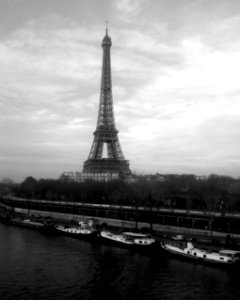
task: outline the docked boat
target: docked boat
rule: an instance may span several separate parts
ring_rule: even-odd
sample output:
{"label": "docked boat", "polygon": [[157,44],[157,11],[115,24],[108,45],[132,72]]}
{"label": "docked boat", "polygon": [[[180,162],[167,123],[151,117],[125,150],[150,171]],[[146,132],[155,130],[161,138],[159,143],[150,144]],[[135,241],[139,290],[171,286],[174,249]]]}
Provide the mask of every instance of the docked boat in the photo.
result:
{"label": "docked boat", "polygon": [[87,237],[94,236],[92,235],[96,234],[96,230],[93,224],[88,222],[89,223],[83,222],[79,222],[77,226],[66,225],[62,225],[60,224],[55,226],[55,229],[58,233],[78,238]]}
{"label": "docked boat", "polygon": [[1,209],[0,210],[0,221],[6,224],[13,225],[21,227],[29,228],[33,229],[42,230],[46,232],[51,232],[53,228],[53,226],[52,219],[38,217],[30,215],[26,216],[27,215],[16,214],[3,208]]}
{"label": "docked boat", "polygon": [[183,241],[175,239],[170,241],[170,240],[161,243],[162,248],[168,252],[176,255],[194,260],[221,265],[233,265],[237,263],[240,263],[240,253],[239,251],[231,250],[226,249],[217,251],[215,250],[213,251],[209,249],[203,249],[195,247],[194,246],[192,242],[188,241]]}
{"label": "docked boat", "polygon": [[17,217],[9,219],[8,223],[10,223],[10,224],[22,227],[31,228],[35,229],[44,230],[48,228],[48,225],[44,223],[39,221],[33,220],[26,218]]}
{"label": "docked boat", "polygon": [[143,249],[149,248],[155,245],[156,245],[156,239],[154,238],[149,234],[137,233],[131,232],[113,233],[109,231],[105,230],[101,230],[99,235],[102,239],[103,240],[112,244],[116,244],[125,246],[141,248]]}

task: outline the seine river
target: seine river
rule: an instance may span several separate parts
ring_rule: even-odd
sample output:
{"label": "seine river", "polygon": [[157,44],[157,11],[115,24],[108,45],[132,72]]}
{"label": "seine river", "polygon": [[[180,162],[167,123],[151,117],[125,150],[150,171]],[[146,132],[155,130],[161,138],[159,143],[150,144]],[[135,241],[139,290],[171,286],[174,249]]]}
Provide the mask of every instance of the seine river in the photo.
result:
{"label": "seine river", "polygon": [[96,244],[67,237],[47,235],[33,230],[0,224],[0,300],[11,299],[59,299],[111,299],[115,300],[122,299],[192,299],[196,300],[205,299],[240,299],[240,276],[232,271],[208,266],[195,264],[170,258],[157,253],[153,255],[133,252],[127,249]]}

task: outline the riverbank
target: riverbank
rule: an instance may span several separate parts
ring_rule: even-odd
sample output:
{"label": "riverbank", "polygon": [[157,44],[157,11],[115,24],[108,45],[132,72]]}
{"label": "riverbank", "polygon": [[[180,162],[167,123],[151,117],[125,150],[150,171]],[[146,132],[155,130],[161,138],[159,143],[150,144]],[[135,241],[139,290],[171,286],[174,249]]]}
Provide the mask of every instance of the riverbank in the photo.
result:
{"label": "riverbank", "polygon": [[202,243],[211,244],[218,246],[227,246],[233,248],[240,248],[240,234],[237,234],[222,232],[206,230],[191,228],[157,224],[151,224],[144,222],[139,222],[123,220],[119,219],[96,217],[85,215],[79,215],[66,213],[62,213],[49,211],[43,211],[39,210],[29,209],[14,207],[15,208],[5,205],[1,205],[11,214],[15,214],[25,216],[30,216],[36,219],[44,218],[45,220],[50,219],[54,223],[63,223],[70,224],[77,223],[80,221],[86,221],[92,219],[97,227],[105,227],[118,229],[123,228],[129,230],[137,230],[145,232],[153,232],[155,236],[161,238],[167,236],[182,235],[196,240]]}

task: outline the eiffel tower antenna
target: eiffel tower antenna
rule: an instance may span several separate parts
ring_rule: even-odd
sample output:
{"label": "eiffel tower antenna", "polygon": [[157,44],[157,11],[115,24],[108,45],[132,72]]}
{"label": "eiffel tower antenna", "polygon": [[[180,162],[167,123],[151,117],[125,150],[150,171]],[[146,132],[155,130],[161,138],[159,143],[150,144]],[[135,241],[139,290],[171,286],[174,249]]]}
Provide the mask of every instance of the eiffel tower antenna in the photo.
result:
{"label": "eiffel tower antenna", "polygon": [[106,36],[108,33],[108,20],[105,21],[106,25]]}
{"label": "eiffel tower antenna", "polygon": [[[112,87],[111,68],[110,49],[112,45],[111,39],[108,35],[108,21],[106,21],[106,34],[103,39],[102,44],[103,51],[102,74],[101,78],[100,99],[97,126],[94,134],[94,138],[88,158],[84,163],[83,173],[114,173],[131,174],[128,161],[124,157],[118,137],[118,132],[115,123],[113,106]],[[103,158],[103,145],[106,145],[107,151],[107,158]]]}

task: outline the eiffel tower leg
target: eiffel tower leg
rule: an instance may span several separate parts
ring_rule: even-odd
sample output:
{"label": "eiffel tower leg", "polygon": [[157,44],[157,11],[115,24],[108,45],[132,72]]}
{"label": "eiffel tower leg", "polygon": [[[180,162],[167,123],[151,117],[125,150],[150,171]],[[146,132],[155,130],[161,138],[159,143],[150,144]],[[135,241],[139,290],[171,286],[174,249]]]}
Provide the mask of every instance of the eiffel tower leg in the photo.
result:
{"label": "eiffel tower leg", "polygon": [[88,160],[89,159],[101,159],[103,151],[103,142],[98,139],[99,138],[94,138],[94,139],[90,152]]}

